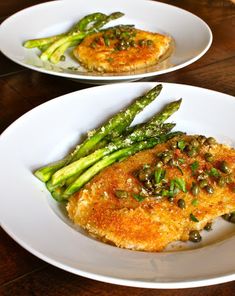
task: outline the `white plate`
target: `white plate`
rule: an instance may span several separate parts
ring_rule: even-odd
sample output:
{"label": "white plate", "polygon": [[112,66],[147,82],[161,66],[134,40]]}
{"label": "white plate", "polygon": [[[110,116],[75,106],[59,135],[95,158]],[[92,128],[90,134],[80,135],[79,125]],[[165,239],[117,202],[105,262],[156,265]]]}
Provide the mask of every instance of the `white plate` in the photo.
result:
{"label": "white plate", "polygon": [[[131,251],[117,248],[98,241],[88,236],[79,227],[75,228],[69,221],[63,208],[52,199],[42,183],[32,175],[32,170],[62,157],[69,149],[75,145],[86,131],[95,128],[117,111],[126,106],[135,98],[151,88],[157,83],[140,83],[117,84],[95,87],[68,94],[45,103],[27,113],[13,123],[0,137],[0,186],[1,190],[0,203],[0,213],[2,225],[9,235],[30,252],[42,259],[58,267],[76,274],[98,280],[116,284],[140,287],[159,288],[182,288],[209,285],[229,281],[235,279],[235,258],[234,254],[235,236],[235,229],[234,224],[226,222],[219,218],[212,232],[202,232],[203,239],[201,243],[182,243],[180,250],[171,249],[161,253],[152,253]],[[185,85],[171,84],[165,83],[161,95],[137,117],[136,122],[142,121],[155,113],[166,103],[182,97],[183,101],[180,110],[172,116],[171,121],[177,122],[177,129],[192,133],[200,133],[216,137],[220,141],[235,146],[234,116],[235,112],[235,98],[221,93]]]}
{"label": "white plate", "polygon": [[[0,49],[8,58],[21,65],[40,72],[76,79],[89,83],[106,83],[140,79],[145,77],[149,77],[177,70],[194,62],[200,58],[210,47],[212,40],[212,33],[206,23],[196,16],[186,11],[176,7],[162,3],[143,0],[121,0],[117,1],[113,0],[86,0],[85,5],[83,0],[67,0],[65,1],[54,1],[41,4],[25,9],[15,14],[2,23],[0,29]],[[109,24],[108,26],[120,24],[133,24],[138,28],[155,32],[166,33],[173,37],[175,41],[175,51],[169,60],[163,62],[160,66],[150,68],[137,73],[107,74],[88,73],[87,71],[82,70],[78,63],[67,53],[66,58],[66,62],[61,62],[55,66],[50,63],[44,63],[38,58],[39,51],[36,49],[26,49],[21,45],[25,40],[53,35],[63,32],[70,28],[76,21],[85,15],[98,11],[108,14],[115,11],[125,12],[125,16]],[[79,70],[69,70],[68,67],[75,67]]]}

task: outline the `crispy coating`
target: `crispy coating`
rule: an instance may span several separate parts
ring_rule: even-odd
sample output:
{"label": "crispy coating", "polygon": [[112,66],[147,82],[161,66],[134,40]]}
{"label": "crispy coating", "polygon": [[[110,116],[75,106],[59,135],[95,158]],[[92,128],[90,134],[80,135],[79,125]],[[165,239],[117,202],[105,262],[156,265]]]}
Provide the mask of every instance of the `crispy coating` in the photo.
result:
{"label": "crispy coating", "polygon": [[[158,145],[152,149],[140,152],[119,163],[113,165],[105,169],[96,176],[81,190],[70,199],[67,208],[69,216],[74,222],[84,228],[91,234],[106,242],[110,242],[119,247],[135,250],[154,251],[161,251],[171,242],[179,240],[188,240],[190,230],[202,230],[206,224],[221,215],[235,211],[235,149],[221,144],[203,145],[198,155],[192,158],[179,149],[174,149],[175,157],[185,160],[180,166],[181,170],[174,166],[165,165],[167,180],[178,178],[184,179],[186,186],[187,192],[179,191],[171,202],[167,197],[149,196],[142,201],[137,201],[132,195],[143,193],[142,185],[135,174],[146,164],[154,167],[158,160],[156,155],[170,148],[174,139],[166,143]],[[209,175],[207,180],[214,189],[214,194],[209,194],[203,187],[197,196],[192,195],[191,187],[200,172],[209,171],[213,168],[218,168],[222,160],[226,161],[230,168],[229,183],[220,187],[217,178]],[[124,190],[129,194],[124,199],[115,195],[116,190]],[[206,161],[204,155],[209,152],[213,155],[213,163]],[[184,199],[186,207],[182,209],[178,205],[178,199]],[[192,164],[198,161],[197,174],[192,170]],[[185,142],[191,141],[195,136],[182,136]],[[199,221],[192,221],[191,214]],[[228,176],[221,172],[217,169],[221,175]]]}
{"label": "crispy coating", "polygon": [[108,46],[106,38],[106,43],[102,32],[97,33],[87,36],[73,51],[74,55],[84,67],[91,71],[105,72],[114,73],[130,71],[133,71],[157,64],[164,56],[169,56],[172,42],[171,37],[160,34],[148,32],[146,31],[135,29],[135,37],[131,39],[135,45],[122,50],[117,50],[118,38],[108,39]]}

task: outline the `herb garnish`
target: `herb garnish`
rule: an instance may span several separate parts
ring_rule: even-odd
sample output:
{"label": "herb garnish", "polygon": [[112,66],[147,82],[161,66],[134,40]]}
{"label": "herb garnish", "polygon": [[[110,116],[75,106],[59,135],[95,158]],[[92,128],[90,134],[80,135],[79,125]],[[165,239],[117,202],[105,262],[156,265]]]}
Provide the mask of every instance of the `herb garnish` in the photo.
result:
{"label": "herb garnish", "polygon": [[219,171],[215,168],[213,166],[213,169],[212,167],[208,173],[209,175],[215,177],[216,178],[220,177],[220,175]]}
{"label": "herb garnish", "polygon": [[184,150],[184,149],[186,145],[184,140],[181,140],[177,142],[177,145],[178,147],[181,151]]}
{"label": "herb garnish", "polygon": [[193,199],[191,203],[192,203],[193,206],[198,206],[199,202],[198,199]]}
{"label": "herb garnish", "polygon": [[186,184],[184,179],[180,178],[175,178],[174,181],[177,187],[184,192],[187,192],[186,188]]}
{"label": "herb garnish", "polygon": [[145,197],[138,194],[133,194],[133,198],[139,202],[142,202],[145,198]]}
{"label": "herb garnish", "polygon": [[195,222],[199,222],[199,221],[191,212],[190,217],[191,221]]}
{"label": "herb garnish", "polygon": [[191,165],[190,163],[190,167],[193,173],[199,168],[199,162],[198,161],[194,161]]}

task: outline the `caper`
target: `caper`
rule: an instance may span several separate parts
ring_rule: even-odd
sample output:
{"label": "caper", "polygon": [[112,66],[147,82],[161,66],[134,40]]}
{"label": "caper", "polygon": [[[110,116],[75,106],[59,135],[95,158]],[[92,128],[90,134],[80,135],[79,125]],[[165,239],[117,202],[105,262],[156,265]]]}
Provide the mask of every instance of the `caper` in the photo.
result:
{"label": "caper", "polygon": [[139,46],[144,46],[146,44],[146,40],[141,39],[141,40],[138,41]]}
{"label": "caper", "polygon": [[153,41],[149,39],[148,39],[146,43],[147,43],[147,46],[149,46],[153,45]]}
{"label": "caper", "polygon": [[206,139],[205,144],[208,145],[212,145],[216,144],[216,142],[215,138],[211,137],[210,137]]}
{"label": "caper", "polygon": [[143,184],[145,188],[149,190],[153,190],[154,188],[152,182],[149,180],[148,180],[143,183]]}
{"label": "caper", "polygon": [[178,207],[182,209],[185,208],[186,204],[185,205],[185,200],[183,199],[179,199],[177,202]]}
{"label": "caper", "polygon": [[204,155],[206,161],[208,162],[212,162],[213,160],[213,155],[210,153],[205,153],[205,157]]}
{"label": "caper", "polygon": [[65,55],[61,55],[60,60],[61,61],[65,61],[66,59]]}
{"label": "caper", "polygon": [[197,155],[198,153],[196,149],[197,148],[191,148],[187,153],[187,154],[189,157],[193,157]]}
{"label": "caper", "polygon": [[226,182],[225,178],[222,176],[220,176],[218,180],[218,185],[221,187],[225,186]]}
{"label": "caper", "polygon": [[161,195],[161,190],[163,190],[159,187],[156,187],[154,190],[154,194],[157,195]]}
{"label": "caper", "polygon": [[179,146],[177,146],[177,142],[172,142],[171,144],[171,148],[174,149],[175,149]]}
{"label": "caper", "polygon": [[150,177],[152,174],[152,172],[150,168],[144,168],[146,169],[141,169],[138,173],[138,179],[141,181],[147,181]]}
{"label": "caper", "polygon": [[229,174],[230,170],[228,163],[226,161],[222,161],[219,166],[220,171],[227,174],[228,172]]}
{"label": "caper", "polygon": [[209,222],[205,225],[204,230],[209,231],[213,230],[212,229],[212,222]]}
{"label": "caper", "polygon": [[235,223],[235,212],[231,212],[233,213],[230,213],[222,215],[222,218],[227,221],[233,223]]}
{"label": "caper", "polygon": [[214,190],[212,186],[208,185],[204,187],[206,188],[205,189],[207,193],[212,194],[214,193]]}
{"label": "caper", "polygon": [[166,164],[173,158],[169,155],[164,157],[163,158],[162,160],[164,164]]}
{"label": "caper", "polygon": [[228,184],[232,183],[232,176],[230,175],[226,175],[228,176],[224,176],[224,177],[226,184]]}
{"label": "caper", "polygon": [[234,211],[231,215],[230,220],[231,223],[235,223],[235,213]]}
{"label": "caper", "polygon": [[204,179],[202,180],[200,180],[199,183],[199,187],[202,188],[203,188],[208,185],[206,180]]}
{"label": "caper", "polygon": [[156,165],[157,168],[161,168],[163,166],[163,162],[162,161],[158,161]]}
{"label": "caper", "polygon": [[189,152],[193,147],[193,146],[187,143],[184,148],[184,151]]}
{"label": "caper", "polygon": [[193,147],[199,147],[200,143],[199,144],[198,140],[194,139],[190,142]]}
{"label": "caper", "polygon": [[169,196],[168,199],[168,201],[172,203],[174,201],[174,197],[173,196]]}
{"label": "caper", "polygon": [[168,163],[170,166],[175,166],[179,163],[177,161],[172,158],[171,158]]}
{"label": "caper", "polygon": [[205,140],[206,142],[206,137],[202,135],[198,136],[197,140],[198,140],[200,144],[204,144]]}
{"label": "caper", "polygon": [[222,218],[227,221],[229,221],[230,217],[230,214],[229,213],[227,214],[222,215]]}
{"label": "caper", "polygon": [[90,45],[91,48],[95,49],[97,45],[97,43],[93,41]]}
{"label": "caper", "polygon": [[130,41],[130,46],[132,47],[136,47],[136,42],[133,40]]}
{"label": "caper", "polygon": [[161,159],[163,160],[165,157],[172,156],[172,152],[168,150],[166,150],[166,151],[158,153],[157,156]]}
{"label": "caper", "polygon": [[193,242],[200,242],[201,240],[202,239],[200,234],[199,231],[195,230],[191,230],[193,231],[190,231],[189,236],[189,240]]}
{"label": "caper", "polygon": [[122,190],[115,190],[115,193],[116,197],[121,198],[119,199],[127,198],[128,197],[128,193],[126,191]]}
{"label": "caper", "polygon": [[191,188],[191,191],[194,196],[198,195],[200,190],[198,185],[194,183],[193,184]]}
{"label": "caper", "polygon": [[204,173],[206,172],[202,172],[197,176],[197,180],[199,181],[202,180],[206,180],[208,178],[208,174]]}

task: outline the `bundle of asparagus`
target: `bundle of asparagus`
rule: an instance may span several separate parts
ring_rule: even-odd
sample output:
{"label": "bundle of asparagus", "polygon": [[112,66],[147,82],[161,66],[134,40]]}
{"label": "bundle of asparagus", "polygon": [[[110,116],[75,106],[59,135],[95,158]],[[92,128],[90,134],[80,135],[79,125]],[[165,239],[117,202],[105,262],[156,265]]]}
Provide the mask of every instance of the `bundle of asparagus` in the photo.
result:
{"label": "bundle of asparagus", "polygon": [[64,54],[66,50],[70,47],[75,46],[81,42],[84,38],[90,34],[97,32],[105,25],[111,21],[121,17],[125,14],[119,12],[115,12],[108,15],[98,12],[96,12],[85,16],[74,25],[68,32],[46,38],[28,40],[23,44],[25,48],[39,48],[42,52],[40,58],[44,61],[50,60],[49,61],[55,64],[64,59]]}
{"label": "bundle of asparagus", "polygon": [[48,189],[56,200],[61,201],[66,200],[88,182],[94,176],[103,169],[115,162],[120,161],[137,152],[149,148],[151,148],[158,144],[166,141],[180,132],[170,132],[175,125],[174,123],[164,123],[171,115],[179,109],[181,103],[181,99],[167,104],[161,111],[151,118],[148,122],[131,127],[130,126],[136,115],[139,113],[159,95],[163,85],[158,85],[142,96],[138,97],[128,108],[118,113],[114,116],[103,126],[94,131],[91,136],[87,138],[84,142],[76,147],[74,151],[63,159],[57,162],[38,169],[35,174],[41,181],[45,182]]}

